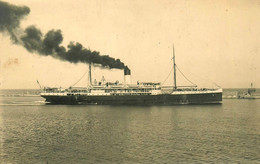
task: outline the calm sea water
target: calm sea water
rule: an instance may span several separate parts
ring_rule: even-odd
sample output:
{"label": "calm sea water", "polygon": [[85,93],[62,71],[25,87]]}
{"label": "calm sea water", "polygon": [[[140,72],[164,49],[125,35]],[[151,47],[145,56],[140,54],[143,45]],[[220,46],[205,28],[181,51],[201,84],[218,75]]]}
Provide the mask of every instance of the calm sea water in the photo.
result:
{"label": "calm sea water", "polygon": [[32,91],[19,90],[21,91],[13,91],[13,96],[5,92],[1,94],[0,101],[0,163],[119,163],[260,163],[260,99],[256,100],[236,99],[224,99],[222,105],[187,105],[165,106],[127,106],[71,105],[46,105],[43,99],[37,96],[31,96]]}

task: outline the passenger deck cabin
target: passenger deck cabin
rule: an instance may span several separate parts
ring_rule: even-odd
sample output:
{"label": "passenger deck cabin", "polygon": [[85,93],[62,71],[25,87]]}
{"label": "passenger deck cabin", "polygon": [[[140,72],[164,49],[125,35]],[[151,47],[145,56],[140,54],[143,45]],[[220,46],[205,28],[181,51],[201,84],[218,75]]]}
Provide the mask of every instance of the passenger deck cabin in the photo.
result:
{"label": "passenger deck cabin", "polygon": [[161,88],[160,83],[156,83],[148,82],[150,83],[145,82],[147,83],[127,84],[129,85],[117,84],[111,84],[96,85],[92,85],[86,88],[87,87],[71,87],[66,89],[62,88],[44,88],[42,93],[46,95],[47,94],[61,94],[66,95],[64,94],[71,95],[86,95],[90,96],[101,95],[154,95],[161,94]]}
{"label": "passenger deck cabin", "polygon": [[94,85],[90,86],[90,94],[88,95],[149,95],[160,94],[161,92],[161,90],[160,83],[140,83],[136,84],[131,84],[125,85],[121,84],[111,85]]}

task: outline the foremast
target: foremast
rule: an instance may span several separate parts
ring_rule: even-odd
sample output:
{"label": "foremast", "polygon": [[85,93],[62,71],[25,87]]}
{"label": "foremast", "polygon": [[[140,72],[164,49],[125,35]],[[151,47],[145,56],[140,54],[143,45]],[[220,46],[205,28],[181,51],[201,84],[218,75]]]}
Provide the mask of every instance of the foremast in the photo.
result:
{"label": "foremast", "polygon": [[88,81],[89,79],[88,86],[91,87],[92,86],[92,82],[91,69],[91,63],[89,63],[89,74]]}

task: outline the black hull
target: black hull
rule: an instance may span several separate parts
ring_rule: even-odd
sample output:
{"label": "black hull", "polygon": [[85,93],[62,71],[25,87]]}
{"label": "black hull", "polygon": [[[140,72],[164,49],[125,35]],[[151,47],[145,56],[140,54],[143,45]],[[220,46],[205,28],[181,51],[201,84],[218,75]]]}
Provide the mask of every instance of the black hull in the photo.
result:
{"label": "black hull", "polygon": [[167,105],[190,104],[208,104],[213,103],[217,104],[222,102],[222,93],[202,93],[198,94],[172,94],[150,95],[125,95],[103,96],[96,96],[78,95],[62,96],[42,95],[46,100],[48,102],[54,104],[89,104],[112,105],[163,105]]}

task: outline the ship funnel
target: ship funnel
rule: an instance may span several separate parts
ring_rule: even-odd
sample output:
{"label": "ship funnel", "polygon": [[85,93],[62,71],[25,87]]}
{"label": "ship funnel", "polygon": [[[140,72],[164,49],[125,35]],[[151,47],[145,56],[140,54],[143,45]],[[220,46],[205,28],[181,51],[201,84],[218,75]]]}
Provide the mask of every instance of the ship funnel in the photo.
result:
{"label": "ship funnel", "polygon": [[124,83],[125,85],[130,84],[131,84],[131,70],[126,66],[124,69]]}

